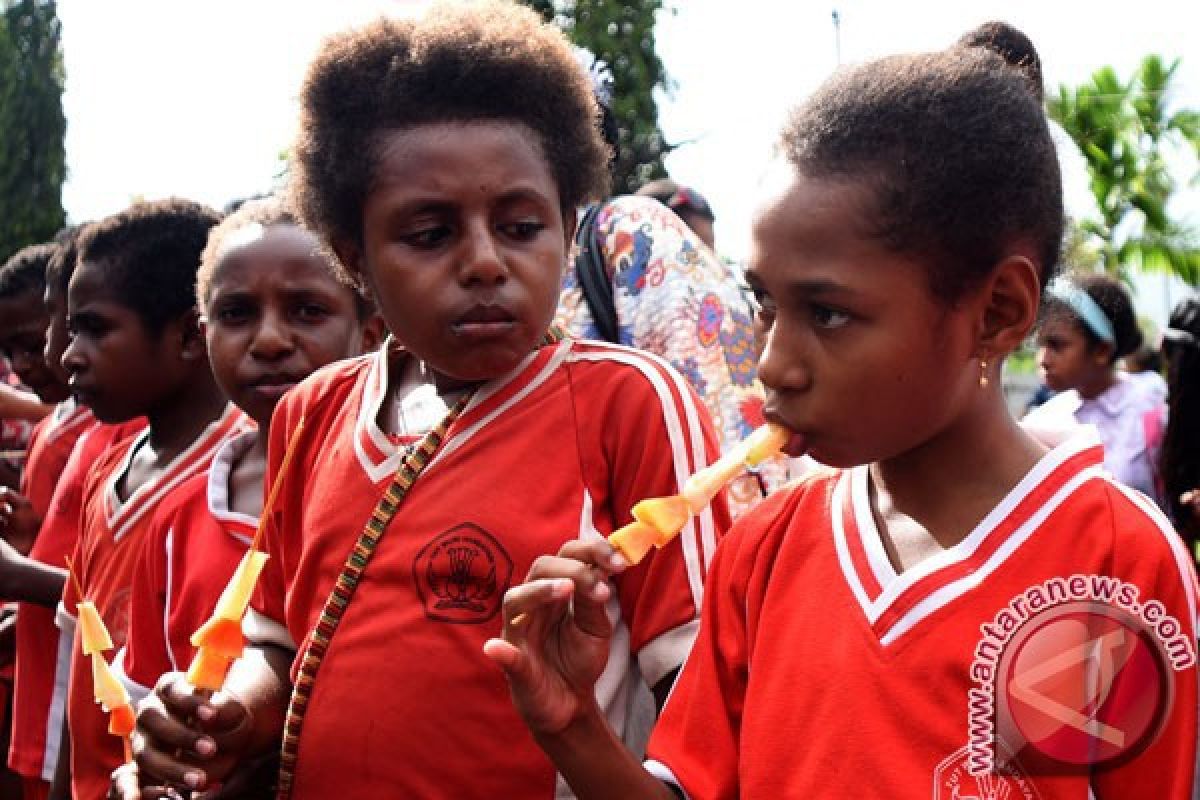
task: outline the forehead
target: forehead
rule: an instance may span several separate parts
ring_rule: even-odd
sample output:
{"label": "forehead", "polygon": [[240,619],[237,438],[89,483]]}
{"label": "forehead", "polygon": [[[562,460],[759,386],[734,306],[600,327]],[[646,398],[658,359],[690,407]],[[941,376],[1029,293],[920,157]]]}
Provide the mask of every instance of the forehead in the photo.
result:
{"label": "forehead", "polygon": [[331,267],[323,253],[319,239],[308,230],[295,225],[285,224],[266,226],[255,223],[234,231],[223,241],[217,256],[218,261],[211,279],[212,288],[231,288],[237,284],[286,282],[300,279],[323,280],[335,283]]}
{"label": "forehead", "polygon": [[6,335],[28,328],[45,328],[47,313],[40,294],[33,288],[10,297],[0,298],[0,335]]}
{"label": "forehead", "polygon": [[471,195],[485,195],[508,191],[517,186],[545,195],[557,203],[558,189],[550,166],[536,134],[524,124],[511,122],[438,123],[387,133],[381,138],[373,185],[374,190],[421,192],[453,192]]}

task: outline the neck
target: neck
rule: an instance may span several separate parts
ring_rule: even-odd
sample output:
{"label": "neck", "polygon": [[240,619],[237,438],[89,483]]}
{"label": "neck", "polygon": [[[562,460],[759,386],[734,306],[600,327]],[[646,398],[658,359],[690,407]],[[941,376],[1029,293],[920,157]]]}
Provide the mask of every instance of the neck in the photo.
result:
{"label": "neck", "polygon": [[162,403],[160,407],[147,413],[150,433],[149,444],[159,455],[160,460],[172,457],[184,451],[212,421],[220,417],[227,405],[227,401],[206,366],[203,374]]}
{"label": "neck", "polygon": [[907,452],[872,465],[871,474],[877,494],[886,494],[889,505],[918,522],[945,548],[961,541],[975,526],[1028,472],[1045,452],[1044,448],[1025,432],[1008,413],[1001,392],[996,388],[980,399],[974,412],[964,416],[932,439]]}
{"label": "neck", "polygon": [[1078,387],[1075,388],[1084,399],[1093,399],[1106,391],[1114,385],[1117,380],[1116,371],[1113,367],[1109,369],[1098,371],[1098,373]]}

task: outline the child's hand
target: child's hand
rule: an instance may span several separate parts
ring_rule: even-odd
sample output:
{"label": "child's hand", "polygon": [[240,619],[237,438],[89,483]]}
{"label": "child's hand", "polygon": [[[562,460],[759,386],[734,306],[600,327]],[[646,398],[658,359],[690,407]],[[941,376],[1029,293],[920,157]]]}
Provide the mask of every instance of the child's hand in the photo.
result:
{"label": "child's hand", "polygon": [[0,535],[22,555],[27,555],[31,549],[41,524],[41,520],[26,497],[6,487],[0,487]]}
{"label": "child's hand", "polygon": [[515,704],[534,734],[557,734],[594,705],[594,686],[607,661],[612,628],[605,606],[613,591],[606,579],[629,566],[604,540],[593,542],[568,542],[555,557],[543,556],[535,561],[524,584],[512,588],[505,594],[503,638],[486,641],[483,651],[506,672]]}
{"label": "child's hand", "polygon": [[190,790],[200,790],[222,782],[245,757],[253,725],[252,714],[236,697],[220,692],[207,699],[197,693],[187,682],[183,673],[169,673],[160,680],[154,692],[139,705],[133,749],[143,790],[154,790],[159,787],[177,787]]}

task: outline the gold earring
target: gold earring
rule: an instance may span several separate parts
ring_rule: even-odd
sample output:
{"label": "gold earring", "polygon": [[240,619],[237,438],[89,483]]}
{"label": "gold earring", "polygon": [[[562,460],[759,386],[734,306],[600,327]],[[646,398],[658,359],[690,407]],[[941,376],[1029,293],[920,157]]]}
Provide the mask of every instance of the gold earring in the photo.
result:
{"label": "gold earring", "polygon": [[989,386],[988,367],[988,361],[986,357],[980,359],[980,369],[979,386],[985,389]]}

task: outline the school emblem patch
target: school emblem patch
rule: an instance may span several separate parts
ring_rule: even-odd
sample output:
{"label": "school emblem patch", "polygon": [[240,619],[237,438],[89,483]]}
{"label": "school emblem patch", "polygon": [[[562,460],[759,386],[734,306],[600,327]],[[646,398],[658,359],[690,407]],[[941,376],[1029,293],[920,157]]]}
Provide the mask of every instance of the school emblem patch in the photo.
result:
{"label": "school emblem patch", "polygon": [[938,800],[1039,800],[1040,796],[1031,780],[1022,772],[1015,761],[1005,762],[997,771],[977,776],[971,774],[968,768],[969,752],[967,747],[963,747],[943,760],[935,769],[933,799]]}
{"label": "school emblem patch", "polygon": [[431,620],[459,624],[478,624],[488,621],[498,613],[504,593],[510,584],[514,564],[506,551],[492,535],[473,523],[462,523],[432,539],[419,553],[413,565],[413,577],[427,615]]}

